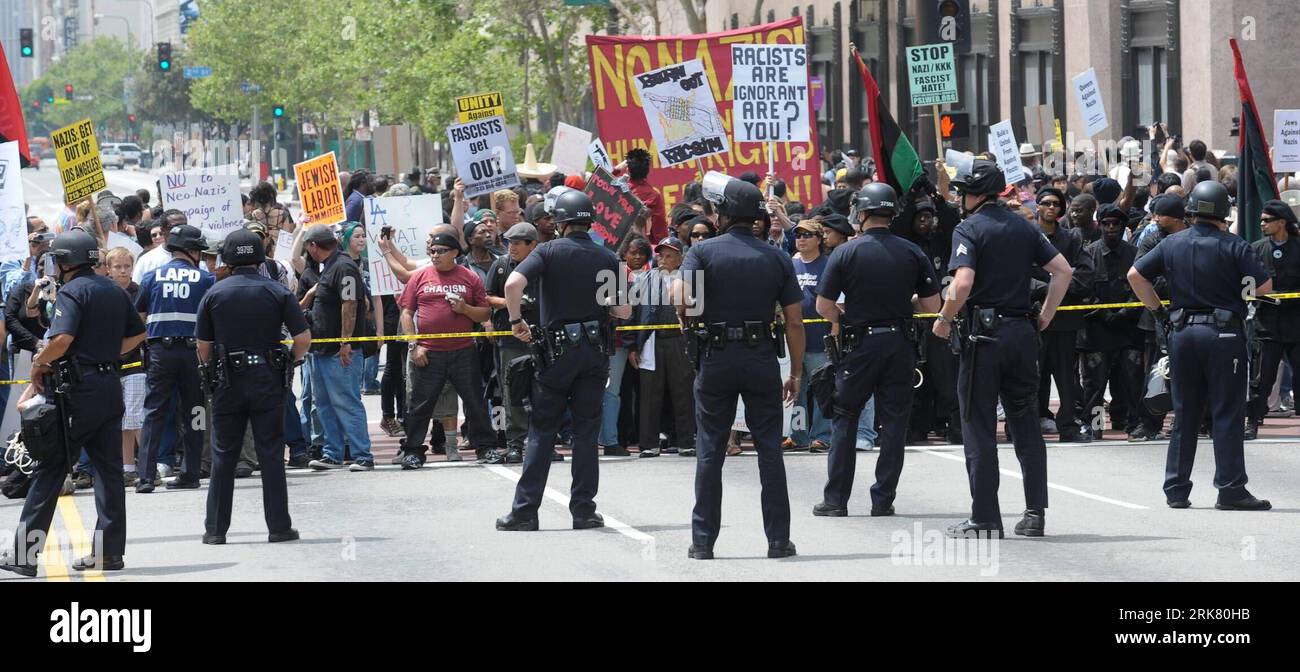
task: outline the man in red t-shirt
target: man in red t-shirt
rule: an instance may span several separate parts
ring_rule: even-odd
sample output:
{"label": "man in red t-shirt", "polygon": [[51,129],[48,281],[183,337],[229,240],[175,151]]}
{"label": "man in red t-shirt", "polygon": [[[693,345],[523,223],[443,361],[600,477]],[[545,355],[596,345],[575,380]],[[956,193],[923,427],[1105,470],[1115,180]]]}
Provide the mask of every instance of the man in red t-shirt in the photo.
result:
{"label": "man in red t-shirt", "polygon": [[626,156],[625,163],[629,178],[630,189],[651,213],[649,240],[658,241],[668,236],[668,227],[664,203],[659,191],[648,183],[647,179],[651,168],[651,157],[648,151],[638,148],[629,151]]}
{"label": "man in red t-shirt", "polygon": [[[492,429],[486,404],[478,354],[471,337],[459,338],[419,340],[410,354],[408,409],[405,422],[403,471],[419,469],[424,465],[426,447],[420,443],[427,434],[436,401],[448,379],[463,403],[471,445],[479,455],[497,448],[496,432]],[[482,280],[473,270],[455,264],[461,249],[456,237],[445,233],[431,237],[428,250],[433,264],[413,272],[399,300],[402,332],[408,335],[471,332],[476,324],[489,321],[491,312]],[[454,445],[447,445],[448,462],[461,459]]]}

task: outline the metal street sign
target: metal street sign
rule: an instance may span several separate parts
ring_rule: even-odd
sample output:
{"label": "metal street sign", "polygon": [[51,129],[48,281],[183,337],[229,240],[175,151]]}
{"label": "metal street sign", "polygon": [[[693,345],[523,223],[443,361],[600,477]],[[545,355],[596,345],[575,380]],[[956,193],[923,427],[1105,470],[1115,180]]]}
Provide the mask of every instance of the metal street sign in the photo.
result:
{"label": "metal street sign", "polygon": [[247,94],[250,93],[257,93],[262,91],[262,88],[258,85],[245,82],[241,84],[241,91]]}
{"label": "metal street sign", "polygon": [[197,79],[210,77],[212,74],[212,68],[207,66],[186,66],[183,71],[185,79]]}

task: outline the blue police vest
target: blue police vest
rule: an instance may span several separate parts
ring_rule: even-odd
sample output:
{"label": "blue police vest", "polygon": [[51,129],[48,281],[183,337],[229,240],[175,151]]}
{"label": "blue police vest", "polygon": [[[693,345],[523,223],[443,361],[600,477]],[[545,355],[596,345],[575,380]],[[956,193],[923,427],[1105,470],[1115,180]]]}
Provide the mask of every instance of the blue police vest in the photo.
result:
{"label": "blue police vest", "polygon": [[215,282],[214,276],[206,271],[195,267],[183,260],[174,260],[144,276],[137,306],[143,312],[147,312],[146,322],[148,338],[179,337],[193,337],[199,305],[203,297]]}

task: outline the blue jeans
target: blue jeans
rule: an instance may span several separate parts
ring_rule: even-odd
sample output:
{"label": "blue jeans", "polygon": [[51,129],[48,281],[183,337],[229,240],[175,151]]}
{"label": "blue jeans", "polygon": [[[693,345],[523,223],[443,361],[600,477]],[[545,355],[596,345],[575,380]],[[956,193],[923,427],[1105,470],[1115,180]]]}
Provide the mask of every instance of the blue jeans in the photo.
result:
{"label": "blue jeans", "polygon": [[867,401],[860,419],[856,437],[860,441],[866,441],[874,446],[878,439],[878,432],[874,429],[875,419],[875,406],[874,397]]}
{"label": "blue jeans", "polygon": [[309,454],[309,447],[304,437],[303,429],[298,412],[296,397],[291,386],[286,389],[286,398],[284,410],[284,440],[290,451],[291,458]]}
{"label": "blue jeans", "polygon": [[301,410],[299,418],[300,426],[299,434],[308,439],[311,446],[320,447],[324,445],[324,434],[314,400],[313,389],[314,355],[308,353],[301,368],[302,382]]}
{"label": "blue jeans", "polygon": [[361,398],[361,384],[364,371],[364,360],[359,356],[354,356],[350,366],[343,366],[339,355],[314,355],[313,378],[313,400],[324,430],[324,456],[342,463],[345,441],[350,450],[353,461],[373,460],[365,410]]}
{"label": "blue jeans", "polygon": [[380,382],[378,378],[379,362],[379,358],[376,354],[375,356],[365,358],[364,375],[363,379],[365,391],[376,391],[380,389]]}
{"label": "blue jeans", "polygon": [[829,446],[831,439],[831,421],[824,417],[820,407],[815,407],[815,399],[810,397],[808,390],[811,373],[827,362],[829,358],[825,352],[806,352],[803,361],[804,366],[797,406],[803,409],[803,429],[792,429],[791,438],[799,447],[809,447],[813,441],[819,440],[824,442]]}
{"label": "blue jeans", "polygon": [[620,446],[618,421],[621,407],[620,392],[624,373],[628,360],[628,351],[620,346],[613,355],[609,357],[609,375],[603,398],[601,427],[598,442],[600,446]]}

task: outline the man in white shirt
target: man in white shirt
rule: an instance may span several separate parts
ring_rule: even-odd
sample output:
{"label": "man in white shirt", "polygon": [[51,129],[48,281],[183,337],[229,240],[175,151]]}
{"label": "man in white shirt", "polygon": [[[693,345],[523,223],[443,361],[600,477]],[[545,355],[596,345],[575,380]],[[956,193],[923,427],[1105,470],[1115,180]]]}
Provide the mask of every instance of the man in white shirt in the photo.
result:
{"label": "man in white shirt", "polygon": [[[142,282],[145,276],[170,262],[172,258],[171,252],[167,251],[165,246],[161,245],[142,256],[137,260],[131,279],[138,284]],[[176,226],[184,225],[188,223],[187,217],[182,211],[172,209],[165,212],[162,218],[162,232],[164,241],[171,229]]]}

